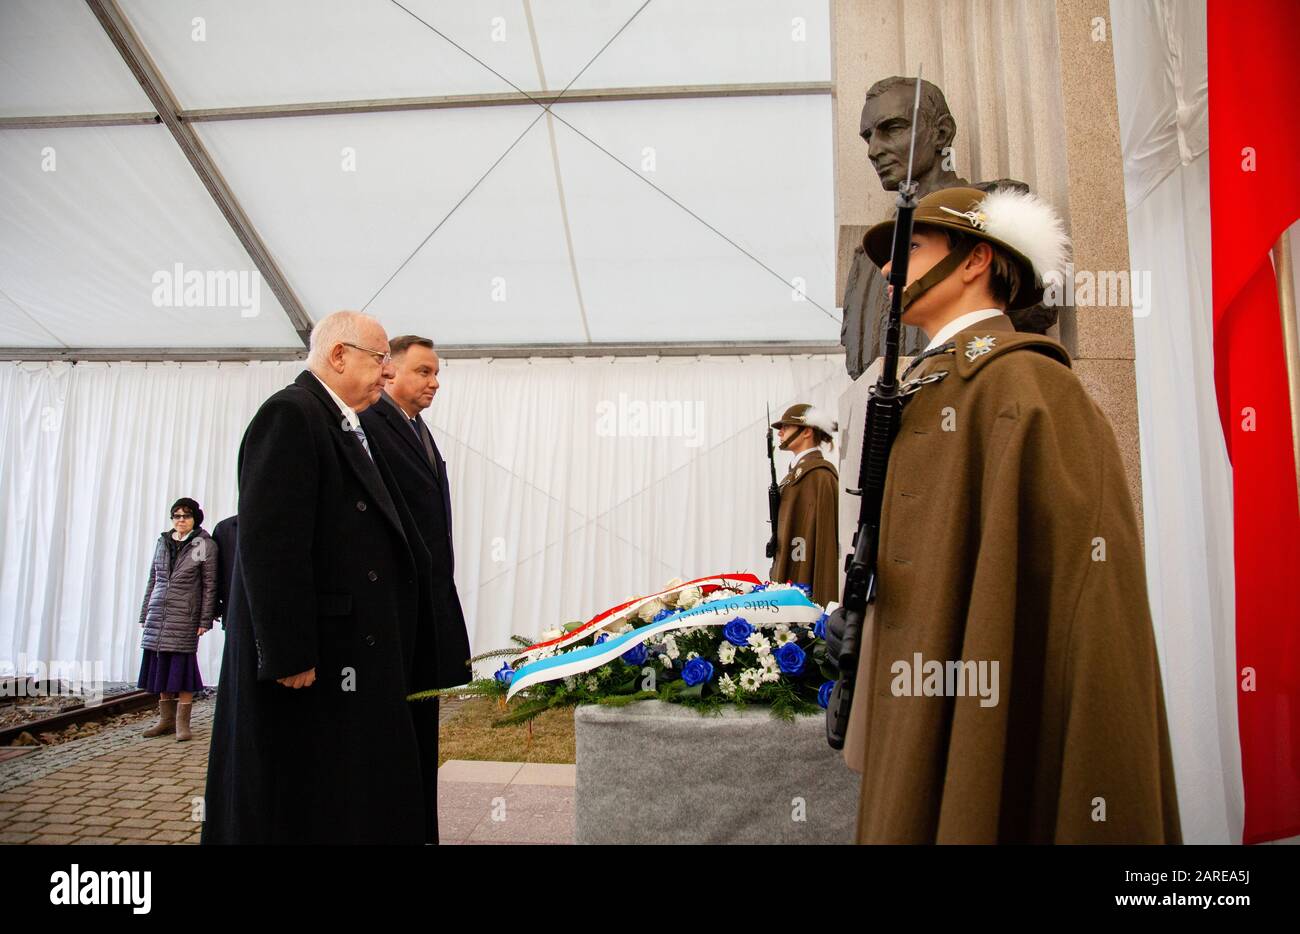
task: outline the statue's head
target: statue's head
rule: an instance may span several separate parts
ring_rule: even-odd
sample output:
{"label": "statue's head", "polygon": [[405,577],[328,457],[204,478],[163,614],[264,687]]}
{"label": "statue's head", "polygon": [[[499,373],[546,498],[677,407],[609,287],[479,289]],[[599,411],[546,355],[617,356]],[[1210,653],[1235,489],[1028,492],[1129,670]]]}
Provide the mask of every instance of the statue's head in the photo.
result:
{"label": "statue's head", "polygon": [[[906,179],[916,78],[894,76],[877,81],[868,91],[861,116],[860,134],[869,146],[869,157],[885,190],[895,190]],[[932,83],[922,78],[913,173],[913,178],[923,178],[943,157],[945,148],[950,146],[956,132],[956,126],[942,91]]]}

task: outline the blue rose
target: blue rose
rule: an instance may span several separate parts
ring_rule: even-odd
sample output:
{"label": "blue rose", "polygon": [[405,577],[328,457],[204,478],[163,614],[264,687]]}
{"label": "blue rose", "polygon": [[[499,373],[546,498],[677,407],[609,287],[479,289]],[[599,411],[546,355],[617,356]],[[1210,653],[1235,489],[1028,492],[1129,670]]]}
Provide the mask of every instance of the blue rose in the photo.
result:
{"label": "blue rose", "polygon": [[836,682],[827,680],[823,683],[819,689],[817,699],[819,706],[823,708],[827,708]]}
{"label": "blue rose", "polygon": [[758,593],[767,589],[771,585],[768,583],[764,583],[754,586],[750,592],[751,593]]}
{"label": "blue rose", "polygon": [[744,618],[736,618],[725,626],[723,632],[724,637],[733,645],[739,647],[746,647],[748,643],[748,638],[755,630]]}
{"label": "blue rose", "polygon": [[652,618],[651,622],[656,623],[670,616],[674,615],[677,611],[669,608],[665,608],[657,612]]}
{"label": "blue rose", "polygon": [[593,644],[598,645],[602,644],[610,638],[610,634],[607,632],[601,632],[595,639]]}
{"label": "blue rose", "polygon": [[682,679],[689,686],[694,686],[712,680],[714,669],[711,663],[700,657],[695,657],[687,662],[682,671]]}
{"label": "blue rose", "polygon": [[514,672],[508,663],[504,663],[494,674],[494,678],[500,683],[507,685],[511,682]]}
{"label": "blue rose", "polygon": [[806,654],[795,642],[788,642],[776,651],[778,666],[783,673],[791,675],[797,675],[803,672],[806,661]]}
{"label": "blue rose", "polygon": [[638,643],[622,655],[621,658],[630,665],[639,666],[645,663],[649,654],[644,644]]}
{"label": "blue rose", "polygon": [[813,632],[814,636],[819,639],[825,640],[826,636],[826,624],[830,615],[823,612],[814,625]]}

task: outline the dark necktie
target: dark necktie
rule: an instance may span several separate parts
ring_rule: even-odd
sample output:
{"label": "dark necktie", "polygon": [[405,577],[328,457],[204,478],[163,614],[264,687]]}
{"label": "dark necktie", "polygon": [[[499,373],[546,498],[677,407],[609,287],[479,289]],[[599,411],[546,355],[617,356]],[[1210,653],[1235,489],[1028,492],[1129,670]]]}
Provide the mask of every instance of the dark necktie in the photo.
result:
{"label": "dark necktie", "polygon": [[[422,446],[426,443],[421,429],[420,420],[418,416],[409,418],[409,422],[418,439]],[[426,445],[426,453],[428,457],[435,476],[439,476],[436,458],[429,452],[429,448]]]}

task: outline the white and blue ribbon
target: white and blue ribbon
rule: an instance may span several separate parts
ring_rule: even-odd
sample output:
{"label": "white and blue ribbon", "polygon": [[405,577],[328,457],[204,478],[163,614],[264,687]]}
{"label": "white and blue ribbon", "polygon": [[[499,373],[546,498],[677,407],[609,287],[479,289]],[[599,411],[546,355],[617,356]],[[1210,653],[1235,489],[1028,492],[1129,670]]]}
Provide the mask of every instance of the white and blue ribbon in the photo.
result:
{"label": "white and blue ribbon", "polygon": [[528,663],[516,670],[511,678],[507,699],[528,687],[585,673],[612,661],[645,641],[672,631],[698,626],[724,626],[738,618],[744,618],[757,629],[780,624],[813,626],[824,611],[797,588],[763,590],[704,603],[594,645]]}

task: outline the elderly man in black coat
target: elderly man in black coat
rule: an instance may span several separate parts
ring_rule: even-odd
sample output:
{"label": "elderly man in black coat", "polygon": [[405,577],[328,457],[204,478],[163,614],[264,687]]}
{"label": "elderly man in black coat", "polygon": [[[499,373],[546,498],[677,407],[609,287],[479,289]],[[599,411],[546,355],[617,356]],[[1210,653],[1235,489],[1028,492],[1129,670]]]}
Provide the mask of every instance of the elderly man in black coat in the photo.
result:
{"label": "elderly man in black coat", "polygon": [[376,402],[393,370],[385,331],[372,317],[339,311],[319,321],[312,333],[308,369],[263,404],[247,429],[239,454],[239,557],[232,588],[207,777],[203,843],[436,843],[436,822],[425,815],[435,802],[436,774],[423,747],[436,742],[436,723],[419,722],[407,694],[436,686],[437,646],[433,625],[429,554],[378,447],[369,443],[356,412]]}
{"label": "elderly man in black coat", "polygon": [[[439,386],[440,361],[430,339],[406,334],[389,341],[396,374],[378,402],[361,413],[361,423],[374,444],[381,449],[399,489],[411,512],[430,556],[438,649],[436,679],[442,685],[465,684],[471,677],[470,652],[464,616],[455,585],[450,496],[446,465],[428,428],[419,414],[431,404]],[[438,705],[435,698],[417,709],[417,719],[436,737]],[[437,744],[421,748],[433,759],[425,765],[437,769]]]}

